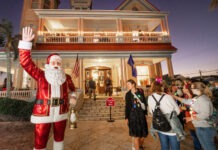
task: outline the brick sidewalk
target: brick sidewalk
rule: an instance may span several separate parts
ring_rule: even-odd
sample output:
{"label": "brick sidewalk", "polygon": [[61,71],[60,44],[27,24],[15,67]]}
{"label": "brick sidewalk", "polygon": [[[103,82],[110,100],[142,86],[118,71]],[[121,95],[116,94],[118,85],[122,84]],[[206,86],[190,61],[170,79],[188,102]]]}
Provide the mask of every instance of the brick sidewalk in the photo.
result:
{"label": "brick sidewalk", "polygon": [[[78,121],[78,128],[72,130],[67,126],[65,137],[65,150],[131,150],[131,138],[128,134],[128,129],[126,125],[125,120],[115,120],[115,122],[110,123],[106,121]],[[3,150],[33,150],[33,142],[34,138],[33,127],[34,125],[29,122],[0,122],[0,137],[1,135],[0,142],[0,149]],[[144,143],[145,149],[150,150],[159,150],[160,148],[159,140],[154,140],[149,134]],[[185,140],[181,142],[181,150],[193,150],[193,146],[191,137],[190,137],[189,132]],[[53,138],[52,133],[50,137],[47,150],[52,150]],[[151,120],[149,117],[148,119],[149,125]],[[218,147],[218,141],[217,144]]]}
{"label": "brick sidewalk", "polygon": [[[128,134],[128,128],[126,125],[125,120],[115,120],[115,122],[110,123],[106,121],[82,121],[78,122],[78,128],[72,130],[67,127],[65,135],[65,150],[131,150],[131,138]],[[144,144],[145,149],[150,150],[159,150],[160,148],[159,139],[155,140],[150,135],[145,139]],[[190,136],[191,135],[187,135],[185,140],[181,142],[181,150],[192,150],[193,148],[192,140]],[[51,137],[48,144],[48,150],[52,150],[53,141],[53,137],[51,135]],[[148,119],[148,122],[150,122],[150,119]]]}

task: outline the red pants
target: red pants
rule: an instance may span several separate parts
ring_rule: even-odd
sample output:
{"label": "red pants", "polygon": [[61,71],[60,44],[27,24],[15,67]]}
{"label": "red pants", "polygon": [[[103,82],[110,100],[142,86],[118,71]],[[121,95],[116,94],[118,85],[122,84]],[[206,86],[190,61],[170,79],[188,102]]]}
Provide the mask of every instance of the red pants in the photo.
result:
{"label": "red pants", "polygon": [[64,120],[62,121],[51,123],[36,124],[35,127],[35,141],[34,145],[35,149],[42,149],[46,148],[47,143],[48,141],[50,129],[52,124],[53,124],[53,127],[54,139],[56,142],[60,142],[64,140],[64,134],[66,126],[66,124],[67,120]]}

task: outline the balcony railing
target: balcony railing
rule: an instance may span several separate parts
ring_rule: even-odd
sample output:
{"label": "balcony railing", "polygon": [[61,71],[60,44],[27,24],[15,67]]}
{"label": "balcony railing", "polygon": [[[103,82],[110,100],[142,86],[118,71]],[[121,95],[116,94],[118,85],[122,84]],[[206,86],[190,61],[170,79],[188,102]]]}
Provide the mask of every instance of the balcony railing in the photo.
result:
{"label": "balcony railing", "polygon": [[127,32],[123,33],[111,32],[85,32],[81,33],[77,32],[41,32],[38,34],[38,38],[37,43],[169,43],[170,41],[170,37],[164,32],[142,32],[144,33],[136,32]]}

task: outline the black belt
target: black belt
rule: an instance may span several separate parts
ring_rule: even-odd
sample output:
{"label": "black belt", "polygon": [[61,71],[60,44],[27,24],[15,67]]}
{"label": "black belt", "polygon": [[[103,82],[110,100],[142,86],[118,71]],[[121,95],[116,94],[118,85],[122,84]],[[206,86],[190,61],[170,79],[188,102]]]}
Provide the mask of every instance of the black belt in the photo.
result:
{"label": "black belt", "polygon": [[[64,100],[59,98],[51,98],[51,99],[47,101],[47,104],[52,106],[53,107],[58,106],[62,104],[64,104]],[[40,104],[40,105],[44,104],[44,100],[38,99],[35,101],[35,104]]]}

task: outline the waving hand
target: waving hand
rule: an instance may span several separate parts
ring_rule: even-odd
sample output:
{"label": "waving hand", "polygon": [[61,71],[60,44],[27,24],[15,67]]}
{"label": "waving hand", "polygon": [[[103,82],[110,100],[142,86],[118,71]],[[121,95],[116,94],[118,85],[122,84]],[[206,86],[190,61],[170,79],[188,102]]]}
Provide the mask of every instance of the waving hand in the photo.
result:
{"label": "waving hand", "polygon": [[34,39],[35,35],[34,35],[31,27],[24,27],[22,33],[22,40],[28,42],[32,41]]}

